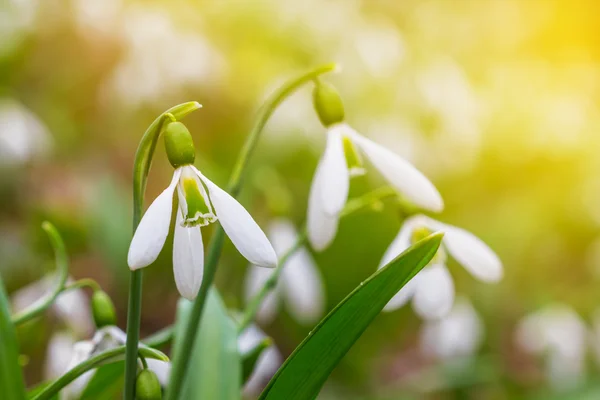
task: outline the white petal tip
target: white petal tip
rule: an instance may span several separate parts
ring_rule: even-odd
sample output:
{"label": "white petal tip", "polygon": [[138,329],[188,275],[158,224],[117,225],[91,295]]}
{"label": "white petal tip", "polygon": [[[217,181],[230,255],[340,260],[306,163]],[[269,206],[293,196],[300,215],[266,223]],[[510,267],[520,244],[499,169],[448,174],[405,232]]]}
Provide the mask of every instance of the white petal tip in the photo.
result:
{"label": "white petal tip", "polygon": [[130,255],[128,258],[128,265],[130,270],[133,271],[146,267],[151,263],[147,263],[140,259],[134,258]]}

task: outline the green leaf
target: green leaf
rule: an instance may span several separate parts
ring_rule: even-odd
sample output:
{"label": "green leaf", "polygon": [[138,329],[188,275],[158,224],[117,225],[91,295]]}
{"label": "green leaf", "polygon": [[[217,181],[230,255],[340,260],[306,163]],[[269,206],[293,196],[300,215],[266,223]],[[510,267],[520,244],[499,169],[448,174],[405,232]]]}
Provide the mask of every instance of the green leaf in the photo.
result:
{"label": "green leaf", "polygon": [[[32,399],[34,398],[49,386],[52,382],[50,381],[45,381],[41,383],[30,389],[27,393],[27,397],[28,399]],[[49,400],[59,400],[58,398],[58,394],[53,395]]]}
{"label": "green leaf", "polygon": [[123,386],[124,374],[124,362],[115,363],[106,365],[99,367],[81,395],[81,400],[97,400],[118,398]]}
{"label": "green leaf", "polygon": [[25,399],[26,395],[23,378],[18,360],[19,353],[17,339],[14,326],[11,319],[8,301],[2,280],[0,277],[0,388],[1,398],[7,400],[16,400]]}
{"label": "green leaf", "polygon": [[[241,361],[237,346],[237,330],[235,324],[228,315],[225,307],[216,289],[212,288],[209,292],[205,306],[205,311],[201,319],[202,329],[197,330],[197,336],[190,360],[189,371],[183,385],[180,398],[188,399],[235,400],[241,398],[241,380],[242,372]],[[191,350],[182,348],[182,336],[186,329],[187,322],[192,308],[192,303],[182,298],[178,305],[174,350],[174,360],[183,352]]]}
{"label": "green leaf", "polygon": [[312,400],[317,396],[321,388],[334,368],[392,297],[430,261],[439,247],[443,234],[437,233],[417,243],[370,277],[362,283],[328,314],[296,349],[275,375],[261,395],[260,400]]}

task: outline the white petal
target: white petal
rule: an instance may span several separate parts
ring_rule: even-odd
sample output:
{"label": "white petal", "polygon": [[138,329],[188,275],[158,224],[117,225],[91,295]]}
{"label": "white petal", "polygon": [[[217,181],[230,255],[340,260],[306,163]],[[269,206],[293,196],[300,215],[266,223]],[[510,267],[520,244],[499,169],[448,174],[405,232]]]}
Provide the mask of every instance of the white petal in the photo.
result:
{"label": "white petal", "polygon": [[168,386],[171,369],[171,363],[163,361],[150,358],[147,358],[146,360],[149,369],[153,371],[156,375],[160,384],[163,388]]}
{"label": "white petal", "polygon": [[155,199],[146,212],[137,228],[129,248],[128,259],[128,264],[131,270],[134,270],[148,266],[155,261],[163,247],[169,231],[174,191],[182,170],[177,169],[169,186]]}
{"label": "white petal", "polygon": [[437,212],[443,210],[443,200],[437,189],[427,178],[410,163],[386,148],[362,136],[356,132],[353,131],[351,136],[355,144],[361,148],[373,164],[388,181],[401,192],[404,196],[417,205],[425,209]]}
{"label": "white petal", "polygon": [[420,316],[425,319],[435,319],[443,317],[447,315],[452,307],[454,299],[454,286],[453,281],[446,267],[442,265],[433,265],[426,268],[420,272],[421,276],[413,300],[413,307]]}
{"label": "white petal", "polygon": [[210,200],[213,204],[218,218],[224,230],[240,253],[249,261],[258,266],[271,268],[277,266],[277,257],[273,248],[264,233],[243,206],[226,192],[198,172],[200,177],[206,185],[209,191]]}
{"label": "white petal", "polygon": [[49,380],[53,380],[66,373],[72,357],[73,349],[75,342],[71,334],[60,332],[55,334],[51,337],[47,347],[44,369],[44,379]]}
{"label": "white petal", "polygon": [[282,294],[286,299],[287,305],[292,315],[300,322],[304,324],[311,324],[315,322],[323,315],[325,306],[324,291],[321,275],[310,254],[305,248],[301,248],[294,253],[289,259],[287,265],[285,265],[280,278],[282,281]]}
{"label": "white petal", "polygon": [[323,178],[323,162],[320,161],[316,169],[311,187],[308,201],[307,222],[307,228],[308,238],[314,250],[321,251],[328,247],[334,239],[337,232],[339,220],[339,216],[335,214],[329,214],[325,211],[322,200],[321,189]]}
{"label": "white petal", "polygon": [[406,219],[402,226],[400,231],[396,237],[389,246],[381,260],[378,268],[381,268],[387,264],[411,246],[411,242],[413,230],[423,224],[423,216],[419,215]]}
{"label": "white petal", "polygon": [[180,210],[176,210],[177,218],[174,235],[173,256],[173,266],[174,276],[177,288],[181,295],[187,299],[192,300],[196,297],[202,281],[204,262],[204,251],[200,227],[186,227],[182,226],[183,218]]}
{"label": "white petal", "polygon": [[422,272],[420,272],[409,281],[386,305],[382,311],[390,312],[395,310],[401,307],[407,303],[414,295],[419,286],[419,281],[421,277]]}
{"label": "white petal", "polygon": [[322,175],[320,182],[321,187],[320,196],[323,203],[323,208],[327,214],[334,215],[339,213],[343,208],[347,200],[349,188],[349,173],[344,153],[341,130],[344,126],[337,125],[328,131],[326,148],[321,161]]}
{"label": "white petal", "polygon": [[[244,296],[245,294],[246,305],[255,296],[264,285],[274,271],[253,265],[249,265],[247,271],[247,276],[245,281]],[[271,291],[264,299],[257,314],[257,320],[263,324],[267,324],[273,320],[276,315],[279,301],[277,288]]]}
{"label": "white petal", "polygon": [[460,297],[455,303],[453,308],[447,316],[437,320],[427,321],[422,330],[421,335],[421,346],[424,352],[430,355],[443,359],[450,359],[456,357],[465,357],[473,355],[478,349],[483,339],[483,325],[477,313],[468,300]]}
{"label": "white petal", "polygon": [[463,229],[446,225],[441,230],[445,231],[445,235],[443,240],[446,247],[453,257],[471,273],[475,277],[485,282],[497,282],[502,278],[503,272],[502,263],[496,254],[481,240],[469,232]]}

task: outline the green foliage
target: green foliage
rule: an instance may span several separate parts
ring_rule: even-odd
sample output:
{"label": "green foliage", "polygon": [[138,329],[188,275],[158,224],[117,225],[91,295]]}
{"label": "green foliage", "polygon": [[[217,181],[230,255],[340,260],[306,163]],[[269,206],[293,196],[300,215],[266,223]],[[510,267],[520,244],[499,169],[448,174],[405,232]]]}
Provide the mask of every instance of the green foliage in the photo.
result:
{"label": "green foliage", "polygon": [[8,300],[0,277],[0,386],[1,398],[7,400],[18,400],[25,399],[25,389],[22,375],[18,360],[19,348],[15,332],[14,326],[11,319]]}
{"label": "green foliage", "polygon": [[273,378],[260,397],[261,400],[311,400],[315,398],[333,369],[392,297],[433,258],[441,242],[443,234],[435,234],[419,242],[403,253],[385,267],[374,273],[370,278],[363,282],[320,322],[317,326],[286,361]]}
{"label": "green foliage", "polygon": [[199,399],[232,400],[240,399],[240,393],[242,370],[241,360],[237,347],[237,329],[234,323],[228,315],[225,307],[217,291],[213,288],[209,291],[205,307],[206,308],[201,320],[202,329],[197,330],[197,335],[193,349],[182,349],[183,342],[180,338],[185,331],[192,307],[192,303],[182,298],[178,305],[174,350],[174,361],[183,352],[191,352],[189,367],[180,395],[181,399]]}
{"label": "green foliage", "polygon": [[81,395],[81,400],[97,400],[117,398],[122,389],[123,382],[123,378],[124,361],[106,365],[99,367]]}

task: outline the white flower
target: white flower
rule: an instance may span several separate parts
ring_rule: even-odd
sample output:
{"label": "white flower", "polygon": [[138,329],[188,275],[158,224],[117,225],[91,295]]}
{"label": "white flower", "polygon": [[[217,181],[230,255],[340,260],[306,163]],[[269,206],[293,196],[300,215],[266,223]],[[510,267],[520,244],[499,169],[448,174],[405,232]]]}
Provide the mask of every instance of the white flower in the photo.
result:
{"label": "white flower", "polygon": [[441,211],[443,207],[443,201],[437,190],[429,180],[411,164],[386,148],[362,136],[345,123],[338,123],[328,127],[326,149],[317,167],[310,190],[307,221],[307,226],[310,243],[317,250],[323,250],[331,243],[337,231],[339,216],[347,200],[349,188],[349,181],[351,176],[363,173],[361,162],[357,149],[361,151],[390,183],[395,188],[409,200],[422,208],[433,211]]}
{"label": "white flower", "polygon": [[[60,333],[53,336],[50,341],[47,350],[45,364],[45,374],[47,379],[54,379],[62,375],[79,364],[85,361],[99,353],[109,349],[124,345],[126,341],[126,335],[122,330],[115,326],[107,326],[97,331],[91,340],[80,341],[75,343],[70,335]],[[96,371],[90,370],[80,376],[75,380],[61,390],[60,397],[63,400],[74,400],[79,398]]]}
{"label": "white flower", "polygon": [[423,318],[432,319],[443,317],[450,311],[454,298],[454,285],[450,274],[446,266],[445,250],[476,278],[485,282],[498,282],[502,277],[503,272],[501,262],[495,253],[483,242],[472,234],[460,228],[441,223],[423,215],[416,215],[406,220],[398,235],[387,249],[380,263],[379,268],[383,267],[412,245],[416,235],[424,229],[427,233],[435,231],[444,231],[442,246],[433,260],[395,295],[383,310],[390,311],[399,308],[412,298],[415,311]]}
{"label": "white flower", "polygon": [[516,333],[516,339],[519,346],[529,353],[540,356],[544,356],[546,361],[546,373],[548,382],[557,390],[565,390],[575,388],[583,381],[585,374],[586,341],[588,332],[584,323],[577,313],[568,306],[557,304],[545,308],[527,316],[519,323]]}
{"label": "white flower", "polygon": [[145,267],[155,261],[164,245],[169,232],[175,189],[177,189],[179,207],[176,211],[176,219],[173,250],[173,266],[176,285],[182,296],[189,299],[195,299],[202,280],[204,261],[204,252],[200,227],[219,220],[224,230],[240,253],[252,263],[264,267],[276,267],[277,258],[274,250],[263,232],[245,209],[232,197],[203,175],[193,165],[185,165],[176,169],[170,185],[152,203],[143,217],[134,235],[129,249],[128,262],[130,269],[134,270]]}
{"label": "white flower", "polygon": [[[311,255],[305,247],[301,247],[292,254],[283,268],[275,289],[265,297],[257,316],[262,323],[267,323],[273,319],[277,311],[280,302],[284,298],[292,315],[299,321],[306,324],[314,323],[322,316],[325,307],[324,290],[323,285],[319,271]],[[289,220],[279,219],[271,222],[268,231],[268,236],[278,257],[282,257],[294,244],[298,238],[298,234],[294,226]],[[251,265],[248,269],[245,287],[245,295],[247,302],[259,291],[272,274],[270,270]]]}
{"label": "white flower", "polygon": [[[74,289],[61,293],[51,307],[51,311],[57,316],[77,335],[86,335],[92,332],[93,328],[93,322],[88,299],[82,289]],[[39,302],[43,302],[45,297],[56,283],[56,275],[50,274],[37,281],[30,284],[20,289],[12,295],[11,300],[14,312],[18,312],[30,307]],[[67,284],[74,282],[69,277]]]}
{"label": "white flower", "polygon": [[458,298],[448,315],[440,319],[426,322],[421,333],[421,348],[427,354],[441,359],[448,360],[460,357],[467,357],[473,355],[478,349],[482,342],[484,329],[480,318],[470,302],[465,298]]}
{"label": "white flower", "polygon": [[[244,392],[247,394],[258,394],[271,377],[274,375],[284,360],[275,345],[272,345],[262,352],[257,361],[254,369],[244,386]],[[267,337],[256,325],[251,325],[243,331],[238,338],[238,351],[242,354],[246,353],[257,346],[261,341]]]}

